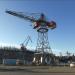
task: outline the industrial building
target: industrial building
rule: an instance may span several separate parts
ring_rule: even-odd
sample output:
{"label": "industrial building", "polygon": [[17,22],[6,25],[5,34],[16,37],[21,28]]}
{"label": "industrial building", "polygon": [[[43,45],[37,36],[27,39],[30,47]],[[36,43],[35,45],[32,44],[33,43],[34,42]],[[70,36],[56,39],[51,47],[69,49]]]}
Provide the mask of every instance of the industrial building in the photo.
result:
{"label": "industrial building", "polygon": [[25,50],[17,49],[19,48],[6,47],[1,47],[0,50],[0,64],[11,65],[18,65],[27,64],[25,65],[29,64],[33,64],[32,63],[34,52],[26,49]]}
{"label": "industrial building", "polygon": [[[26,48],[22,48],[18,49],[19,48],[5,47],[0,47],[0,64],[9,65],[32,65],[33,64],[35,52],[27,49]],[[50,53],[50,58],[52,59],[47,59],[52,61],[49,61],[49,64],[47,61],[48,65],[57,65],[70,64],[71,62],[75,62],[75,56],[74,55],[72,56],[68,56],[70,57],[66,56],[59,57],[61,56],[55,56],[51,54]],[[40,58],[40,60],[41,60],[41,59]]]}

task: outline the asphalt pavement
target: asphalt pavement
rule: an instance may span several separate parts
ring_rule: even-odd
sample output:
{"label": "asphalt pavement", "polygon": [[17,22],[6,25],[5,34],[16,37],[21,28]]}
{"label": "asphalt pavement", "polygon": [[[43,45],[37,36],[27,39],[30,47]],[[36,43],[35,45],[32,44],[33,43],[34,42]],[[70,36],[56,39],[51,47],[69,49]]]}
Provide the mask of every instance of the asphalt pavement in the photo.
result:
{"label": "asphalt pavement", "polygon": [[0,65],[0,75],[75,75],[75,68],[65,67],[58,67],[44,66],[10,66]]}

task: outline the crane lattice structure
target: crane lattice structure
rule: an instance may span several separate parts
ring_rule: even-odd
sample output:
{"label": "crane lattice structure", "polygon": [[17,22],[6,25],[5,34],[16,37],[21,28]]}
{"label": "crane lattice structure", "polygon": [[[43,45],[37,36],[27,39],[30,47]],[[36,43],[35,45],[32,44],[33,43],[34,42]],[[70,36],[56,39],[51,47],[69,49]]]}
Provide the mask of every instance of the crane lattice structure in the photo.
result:
{"label": "crane lattice structure", "polygon": [[16,16],[23,19],[31,21],[33,24],[34,22],[33,29],[36,29],[38,33],[37,45],[36,48],[33,61],[34,62],[37,64],[43,64],[47,63],[48,60],[50,62],[49,58],[51,57],[49,56],[46,55],[53,53],[52,52],[52,51],[49,45],[48,36],[48,32],[49,28],[52,29],[56,28],[56,23],[54,21],[50,21],[50,22],[46,20],[46,18],[44,14],[42,13],[41,13],[39,18],[37,19],[34,17],[25,15],[25,14],[19,12],[11,11],[7,10],[6,13]]}

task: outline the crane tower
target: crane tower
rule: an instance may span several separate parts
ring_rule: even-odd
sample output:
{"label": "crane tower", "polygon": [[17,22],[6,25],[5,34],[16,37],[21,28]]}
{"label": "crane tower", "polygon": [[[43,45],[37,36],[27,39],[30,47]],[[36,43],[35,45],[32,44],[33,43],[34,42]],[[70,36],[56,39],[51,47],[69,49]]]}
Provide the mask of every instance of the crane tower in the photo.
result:
{"label": "crane tower", "polygon": [[33,23],[35,23],[33,25],[33,29],[36,29],[38,33],[37,45],[35,51],[34,58],[33,59],[33,63],[37,64],[37,65],[41,64],[45,64],[46,62],[46,64],[50,63],[51,60],[50,59],[51,56],[48,54],[52,54],[52,51],[49,45],[48,36],[48,31],[49,29],[53,29],[56,28],[56,22],[52,21],[48,22],[50,21],[47,21],[45,15],[42,13],[41,13],[39,18],[37,20],[35,17],[24,15],[23,13],[12,11],[7,10],[6,13],[16,16],[23,19],[28,20]]}

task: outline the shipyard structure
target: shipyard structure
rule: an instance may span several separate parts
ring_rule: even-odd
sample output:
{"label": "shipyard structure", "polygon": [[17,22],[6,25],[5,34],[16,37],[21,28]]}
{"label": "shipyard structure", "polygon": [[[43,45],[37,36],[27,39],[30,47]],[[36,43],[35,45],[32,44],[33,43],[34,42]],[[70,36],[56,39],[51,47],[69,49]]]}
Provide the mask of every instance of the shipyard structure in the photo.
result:
{"label": "shipyard structure", "polygon": [[8,47],[4,48],[1,48],[0,51],[0,59],[2,64],[7,64],[11,62],[12,62],[17,65],[58,65],[62,63],[63,64],[69,63],[73,61],[74,55],[73,57],[71,56],[67,57],[69,56],[61,56],[63,57],[56,56],[54,55],[51,48],[49,44],[48,36],[48,32],[51,28],[51,30],[55,29],[57,24],[56,23],[56,22],[52,20],[50,21],[48,21],[45,15],[43,14],[45,13],[42,13],[38,14],[38,18],[35,16],[33,15],[37,14],[35,12],[32,16],[31,14],[27,15],[19,12],[7,10],[5,12],[9,14],[20,18],[26,20],[31,21],[29,22],[33,23],[32,25],[33,29],[34,29],[36,30],[38,34],[37,45],[35,51],[31,50],[33,51],[28,50],[26,47],[26,46],[28,42],[26,43],[25,48],[23,43],[22,42],[21,47],[20,49],[12,48],[6,48]]}
{"label": "shipyard structure", "polygon": [[[33,50],[29,50],[25,48],[19,48],[21,49],[9,47],[1,47],[0,50],[0,64],[7,65],[36,65],[34,62],[34,60],[35,52]],[[51,61],[49,62],[48,63],[46,58],[45,62],[46,60],[46,63],[44,65],[59,66],[58,65],[62,66],[63,65],[68,65],[72,62],[75,62],[75,56],[74,55],[72,56],[56,56],[53,54],[48,55],[51,57],[48,59],[49,60]],[[42,64],[42,60],[38,58],[38,55],[37,58],[38,59],[40,60],[40,64],[37,64],[40,65]],[[40,57],[42,57],[41,53],[39,56]],[[36,61],[37,63],[39,62],[37,61]]]}
{"label": "shipyard structure", "polygon": [[[22,45],[20,49],[13,47],[15,48],[11,47],[1,47],[0,50],[0,64],[9,65],[36,65],[34,62],[34,57],[36,52],[34,50],[30,50],[26,48],[23,46]],[[52,54],[48,55],[50,54],[46,54],[47,56],[46,55],[47,60],[46,58],[44,65],[52,65],[54,62],[55,56]],[[38,54],[40,55],[35,58],[39,59],[39,64],[38,64],[38,60],[36,60],[37,65],[43,65],[41,64],[43,63],[42,59],[40,59],[43,58],[42,54]],[[47,61],[50,60],[49,62]],[[40,58],[38,57],[42,57]],[[48,57],[49,57],[49,58],[48,59]]]}

